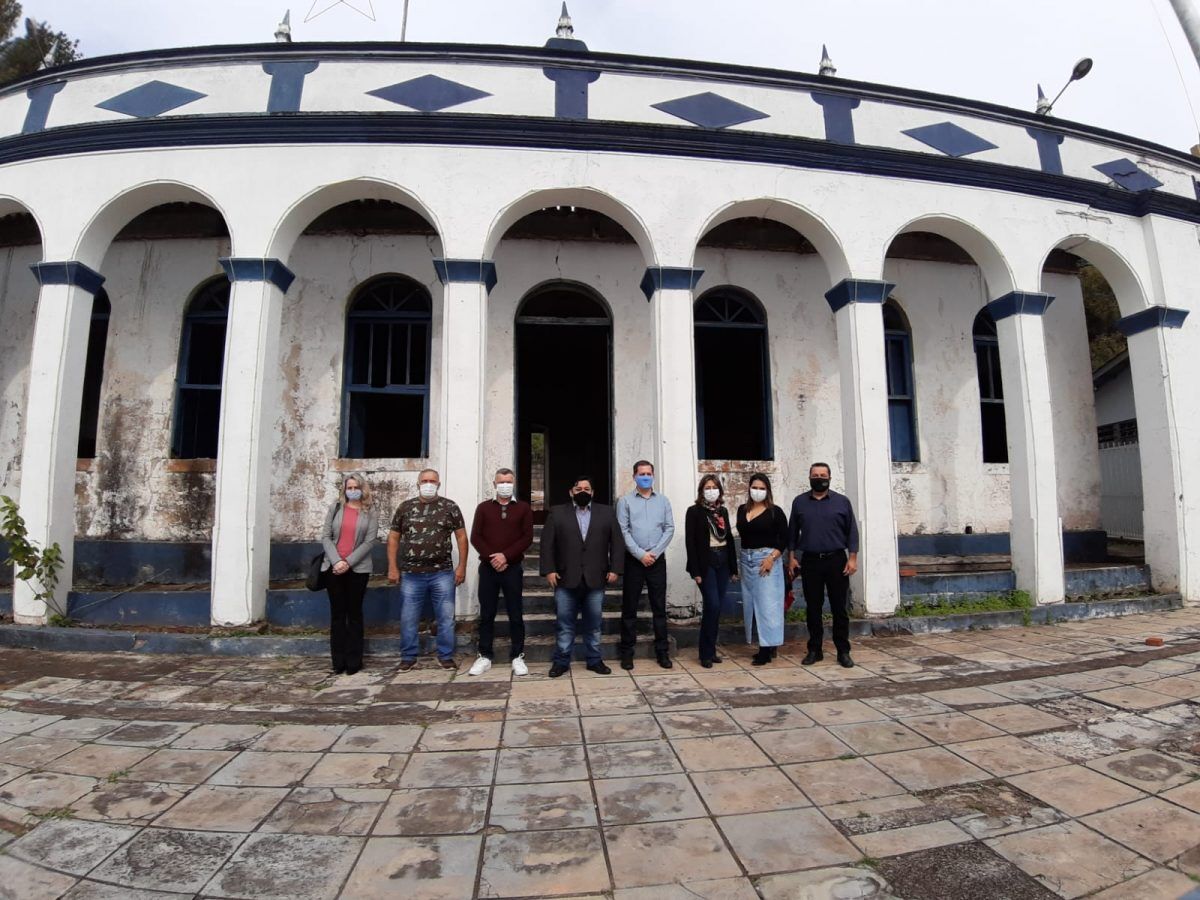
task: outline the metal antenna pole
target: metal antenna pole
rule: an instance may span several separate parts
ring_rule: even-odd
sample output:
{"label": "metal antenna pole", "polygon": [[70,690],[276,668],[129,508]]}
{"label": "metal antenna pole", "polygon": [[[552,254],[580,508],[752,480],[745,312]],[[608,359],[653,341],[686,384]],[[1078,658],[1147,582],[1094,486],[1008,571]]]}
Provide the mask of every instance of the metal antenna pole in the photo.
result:
{"label": "metal antenna pole", "polygon": [[403,13],[401,35],[401,42],[405,42],[406,38],[407,24],[409,12],[409,0],[404,0],[403,9]]}
{"label": "metal antenna pole", "polygon": [[1187,38],[1194,56],[1200,65],[1200,15],[1193,0],[1170,0],[1171,5]]}

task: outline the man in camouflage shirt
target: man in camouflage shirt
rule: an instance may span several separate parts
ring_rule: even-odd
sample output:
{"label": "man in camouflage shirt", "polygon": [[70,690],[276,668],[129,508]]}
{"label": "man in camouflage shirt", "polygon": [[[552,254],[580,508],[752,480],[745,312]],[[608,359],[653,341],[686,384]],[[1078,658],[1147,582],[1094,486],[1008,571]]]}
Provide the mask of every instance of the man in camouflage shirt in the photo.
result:
{"label": "man in camouflage shirt", "polygon": [[[419,653],[418,625],[426,602],[432,598],[437,621],[437,649],[439,664],[446,669],[455,668],[455,588],[465,580],[468,549],[464,520],[457,503],[437,495],[441,479],[435,470],[425,469],[418,476],[419,496],[401,503],[393,517],[388,539],[388,580],[401,586],[401,672],[412,669]],[[457,568],[452,565],[451,535],[457,540],[459,560]]]}

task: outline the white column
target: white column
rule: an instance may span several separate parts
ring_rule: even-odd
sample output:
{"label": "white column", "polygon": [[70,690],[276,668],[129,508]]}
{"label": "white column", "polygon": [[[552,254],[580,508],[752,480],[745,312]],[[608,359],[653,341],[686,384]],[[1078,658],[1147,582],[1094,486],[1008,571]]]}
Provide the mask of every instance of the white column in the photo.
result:
{"label": "white column", "polygon": [[846,493],[853,505],[858,520],[860,539],[858,572],[850,578],[853,606],[875,616],[890,614],[899,605],[899,581],[898,558],[892,494],[889,422],[887,399],[886,359],[881,306],[895,285],[883,281],[843,279],[825,295],[835,315],[838,346]]}
{"label": "white column", "polygon": [[[442,365],[440,415],[442,495],[459,504],[468,530],[476,507],[483,497],[483,420],[487,295],[496,282],[495,265],[492,261],[437,259],[433,262],[443,284]],[[477,565],[469,558],[466,566],[467,580],[456,594],[456,613],[460,618],[477,614]]]}
{"label": "white column", "polygon": [[656,267],[648,270],[641,285],[652,306],[656,412],[656,444],[653,454],[647,457],[655,463],[657,488],[670,500],[675,520],[676,533],[667,551],[668,605],[690,616],[699,604],[698,590],[687,572],[683,530],[685,510],[695,499],[697,474],[696,404],[694,354],[693,290],[703,272],[697,269]]}
{"label": "white column", "polygon": [[1116,326],[1127,336],[1137,418],[1143,489],[1144,548],[1153,586],[1160,592],[1180,592],[1187,603],[1200,604],[1200,481],[1200,424],[1195,411],[1194,388],[1200,369],[1196,362],[1197,334],[1195,319],[1185,328],[1188,310],[1154,306],[1121,319]]}
{"label": "white column", "polygon": [[42,590],[14,578],[13,600],[15,621],[22,624],[44,624],[51,612],[66,612],[67,597],[72,585],[75,526],[75,477],[83,382],[93,298],[105,279],[80,262],[40,262],[31,267],[41,286],[38,301],[30,360],[19,505],[31,542],[44,549],[58,543],[63,559],[51,609],[34,595]]}
{"label": "white column", "polygon": [[1012,514],[1010,533],[1012,562],[1018,590],[1027,591],[1037,605],[1061,602],[1065,595],[1061,521],[1058,511],[1056,465],[1052,407],[1043,316],[1054,297],[1042,293],[1010,292],[987,305],[997,324],[1009,458]]}
{"label": "white column", "polygon": [[220,260],[232,283],[222,382],[212,553],[211,621],[216,625],[245,625],[264,617],[269,573],[271,526],[271,460],[273,449],[273,420],[278,402],[278,349],[283,297],[295,276],[279,261],[272,259],[233,258]]}

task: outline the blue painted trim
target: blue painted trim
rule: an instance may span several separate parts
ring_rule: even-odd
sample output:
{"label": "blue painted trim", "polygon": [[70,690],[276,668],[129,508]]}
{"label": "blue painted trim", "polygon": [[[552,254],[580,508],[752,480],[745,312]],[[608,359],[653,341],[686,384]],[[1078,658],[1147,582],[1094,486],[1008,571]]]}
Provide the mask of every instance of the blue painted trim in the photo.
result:
{"label": "blue painted trim", "polygon": [[1105,163],[1093,166],[1094,169],[1104,174],[1123,189],[1133,192],[1143,192],[1152,191],[1163,186],[1163,183],[1143,170],[1127,157]]}
{"label": "blue painted trim", "polygon": [[75,261],[65,261],[63,262],[42,262],[34,263],[30,267],[39,285],[69,285],[78,287],[94,296],[101,288],[105,280],[103,276],[81,262]]}
{"label": "blue painted trim", "polygon": [[26,92],[30,102],[26,114],[22,128],[22,135],[44,130],[55,97],[66,85],[66,81],[55,81],[29,88]]}
{"label": "blue painted trim", "polygon": [[[1003,555],[1011,553],[1009,533],[983,533],[967,534],[955,533],[951,534],[897,535],[898,552],[901,557],[922,556],[948,556]],[[1100,530],[1063,531],[1064,560],[1069,563],[1104,561],[1107,557],[1107,534]]]}
{"label": "blue painted trim", "polygon": [[1110,565],[1105,566],[1071,569],[1065,571],[1065,593],[1069,596],[1077,596],[1124,592],[1131,589],[1148,590],[1151,586],[1148,567],[1132,565]]}
{"label": "blue painted trim", "polygon": [[649,302],[657,290],[694,290],[705,270],[682,267],[648,267],[640,283],[641,289]]}
{"label": "blue painted trim", "polygon": [[601,72],[594,70],[544,67],[541,72],[555,84],[555,118],[587,120],[588,116],[588,99],[589,85],[600,78]]}
{"label": "blue painted trim", "polygon": [[435,258],[433,262],[438,278],[443,285],[451,282],[483,284],[489,294],[498,281],[495,263],[489,260],[479,260]]}
{"label": "blue painted trim", "polygon": [[1013,590],[1016,586],[1014,573],[1010,570],[988,572],[928,573],[900,577],[900,593],[902,597],[907,597],[936,594],[995,594]]}
{"label": "blue painted trim", "polygon": [[1127,337],[1156,328],[1181,328],[1188,315],[1188,310],[1159,306],[1152,306],[1136,313],[1123,317],[1116,322],[1115,326],[1121,333]]}
{"label": "blue painted trim", "polygon": [[242,258],[220,258],[219,262],[230,281],[269,282],[285,294],[295,278],[294,273],[278,259]]}
{"label": "blue painted trim", "polygon": [[769,114],[710,91],[652,104],[651,107],[700,127],[718,130],[753,121],[769,118]]}
{"label": "blue painted trim", "polygon": [[1041,171],[1051,174],[1063,175],[1060,147],[1064,139],[1064,135],[1039,128],[1026,128],[1026,133],[1035,140],[1038,151]]}
{"label": "blue painted trim", "polygon": [[896,285],[885,281],[857,279],[844,279],[824,294],[832,312],[836,313],[845,306],[856,303],[866,303],[881,304],[885,302]]}
{"label": "blue painted trim", "polygon": [[184,116],[81,125],[0,139],[0,165],[26,160],[121,150],[214,146],[329,145],[419,145],[558,149],[735,161],[965,186],[1084,204],[1097,210],[1132,216],[1156,215],[1200,224],[1200,201],[1160,191],[1134,193],[1090,179],[1052,175],[1027,168],[914,152],[734,130],[704,130],[686,126],[652,125],[529,117],[456,114],[358,114],[302,113],[287,116],[249,115]]}
{"label": "blue painted trim", "polygon": [[94,105],[98,108],[136,118],[153,118],[192,103],[207,96],[206,94],[159,80],[152,80]]}
{"label": "blue painted trim", "polygon": [[319,67],[319,62],[314,60],[288,61],[264,62],[261,67],[265,73],[271,76],[271,81],[267,109],[268,113],[293,112],[300,111],[305,78]]}
{"label": "blue painted trim", "polygon": [[1014,315],[1033,315],[1040,316],[1044,314],[1054,300],[1054,296],[1043,293],[1012,291],[988,303],[986,307],[996,322]]}
{"label": "blue painted trim", "polygon": [[854,144],[855,140],[852,111],[860,106],[860,98],[845,95],[814,92],[810,96],[813,101],[822,107],[826,140],[844,144]]}
{"label": "blue painted trim", "polygon": [[367,94],[420,112],[431,113],[492,96],[488,92],[432,74],[421,76],[366,92]]}
{"label": "blue painted trim", "polygon": [[992,149],[997,149],[997,145],[952,122],[943,122],[904,130],[902,133],[950,157],[962,157]]}

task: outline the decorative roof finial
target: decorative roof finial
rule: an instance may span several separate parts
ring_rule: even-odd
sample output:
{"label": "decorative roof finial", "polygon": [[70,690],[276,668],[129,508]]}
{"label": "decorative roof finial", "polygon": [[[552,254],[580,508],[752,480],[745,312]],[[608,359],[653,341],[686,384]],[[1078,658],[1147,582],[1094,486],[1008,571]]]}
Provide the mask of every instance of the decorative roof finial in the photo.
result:
{"label": "decorative roof finial", "polygon": [[1037,115],[1048,115],[1052,105],[1048,98],[1044,94],[1042,86],[1038,83],[1037,88],[1038,96],[1035,110]]}
{"label": "decorative roof finial", "polygon": [[292,42],[290,19],[290,9],[286,11],[282,21],[278,25],[274,35],[276,42],[283,43],[288,43]]}
{"label": "decorative roof finial", "polygon": [[564,0],[562,4],[560,17],[557,24],[556,35],[558,38],[571,39],[575,36],[571,18]]}
{"label": "decorative roof finial", "polygon": [[825,77],[832,77],[836,75],[837,70],[830,57],[826,46],[823,43],[822,50],[822,57],[819,64],[819,75]]}
{"label": "decorative roof finial", "polygon": [[39,70],[50,68],[54,66],[54,58],[59,45],[59,39],[55,38],[51,44],[49,49],[44,56],[38,67]]}

